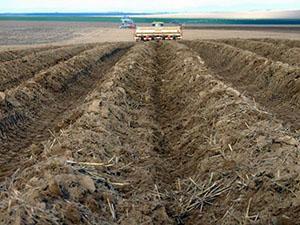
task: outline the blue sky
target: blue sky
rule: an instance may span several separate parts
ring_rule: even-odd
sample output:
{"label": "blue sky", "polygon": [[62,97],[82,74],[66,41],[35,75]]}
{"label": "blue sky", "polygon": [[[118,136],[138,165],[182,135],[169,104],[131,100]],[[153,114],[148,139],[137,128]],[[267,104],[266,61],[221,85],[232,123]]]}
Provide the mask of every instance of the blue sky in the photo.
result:
{"label": "blue sky", "polygon": [[243,11],[266,10],[291,10],[300,9],[300,0],[223,0],[148,0],[0,0],[0,12],[77,12],[106,12],[110,11],[143,12],[204,12]]}

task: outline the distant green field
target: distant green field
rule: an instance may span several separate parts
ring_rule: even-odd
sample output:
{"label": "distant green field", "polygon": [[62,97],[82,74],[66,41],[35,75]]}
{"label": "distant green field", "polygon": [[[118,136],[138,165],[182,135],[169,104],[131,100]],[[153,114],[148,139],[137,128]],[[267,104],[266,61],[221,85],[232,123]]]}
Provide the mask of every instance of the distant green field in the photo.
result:
{"label": "distant green field", "polygon": [[[139,23],[150,23],[154,21],[160,21],[168,23],[193,24],[220,25],[300,25],[300,19],[189,19],[181,18],[177,19],[169,18],[133,18],[134,22]],[[0,21],[50,21],[73,22],[103,22],[120,23],[120,19],[123,17],[114,17],[92,16],[93,15],[86,16],[78,15],[80,16],[73,15],[69,16],[63,15],[65,16],[60,16],[56,14],[54,15],[48,15],[46,16],[32,16],[34,15],[28,16],[0,15]]]}

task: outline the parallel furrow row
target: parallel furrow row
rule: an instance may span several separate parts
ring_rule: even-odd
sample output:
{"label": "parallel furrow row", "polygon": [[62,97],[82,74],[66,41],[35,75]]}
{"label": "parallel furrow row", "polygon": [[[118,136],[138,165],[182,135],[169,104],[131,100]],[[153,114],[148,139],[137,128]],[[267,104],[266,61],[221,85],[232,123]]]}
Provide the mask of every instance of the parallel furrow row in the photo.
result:
{"label": "parallel furrow row", "polygon": [[286,130],[282,123],[240,92],[214,77],[199,54],[186,46],[176,43],[157,43],[138,44],[125,54],[104,78],[70,113],[67,124],[60,126],[60,130],[52,133],[53,137],[39,145],[29,146],[26,150],[29,154],[21,159],[27,162],[25,168],[18,170],[1,185],[0,224],[13,224],[19,221],[23,224],[84,224],[88,225],[105,224],[109,225],[146,224],[194,225],[207,224],[217,225],[250,224],[296,224],[299,219],[299,201],[294,197],[300,195],[300,169],[297,165],[300,159],[300,144],[293,133]]}
{"label": "parallel furrow row", "polygon": [[206,63],[221,79],[233,84],[236,88],[242,92],[244,91],[248,95],[255,98],[260,104],[272,112],[291,125],[293,129],[300,129],[300,114],[298,113],[300,109],[300,67],[291,66],[262,57],[250,52],[221,43],[202,41],[186,43],[199,53]]}
{"label": "parallel furrow row", "polygon": [[284,220],[289,224],[296,224],[299,218],[298,210],[299,204],[293,200],[295,195],[299,194],[299,179],[297,175],[300,171],[298,166],[300,142],[294,138],[295,134],[287,131],[280,122],[254,102],[235,89],[225,84],[212,75],[200,55],[183,46],[174,47],[165,45],[159,60],[169,62],[162,65],[161,106],[160,125],[165,138],[164,142],[168,143],[169,155],[167,162],[172,163],[167,176],[173,178],[173,190],[167,190],[166,200],[171,199],[167,207],[168,214],[176,218],[177,224],[208,224],[223,225],[246,224],[272,224],[275,220],[279,224]]}
{"label": "parallel furrow row", "polygon": [[0,63],[9,61],[21,58],[29,55],[39,53],[37,52],[47,51],[47,50],[59,48],[59,46],[48,46],[50,47],[32,48],[16,50],[11,50],[1,51],[0,54]]}
{"label": "parallel furrow row", "polygon": [[290,48],[284,45],[277,45],[275,44],[258,41],[245,40],[237,39],[228,39],[224,40],[219,41],[233,46],[239,48],[246,50],[248,50],[258,54],[259,55],[275,61],[281,61],[281,62],[296,66],[300,66],[300,48]]}
{"label": "parallel furrow row", "polygon": [[274,44],[278,46],[282,45],[290,48],[300,48],[300,40],[294,40],[280,39],[276,39],[264,38],[262,39],[252,39],[255,40],[262,41],[268,43],[270,43]]}
{"label": "parallel furrow row", "polygon": [[127,44],[110,44],[98,46],[80,54],[37,75],[16,88],[5,93],[5,97],[0,103],[0,110],[1,114],[0,123],[0,137],[1,141],[0,145],[1,159],[1,177],[4,177],[11,173],[13,168],[18,165],[18,160],[31,154],[25,151],[26,147],[37,144],[51,136],[57,127],[61,127],[65,124],[59,124],[68,113],[66,113],[77,105],[89,92],[103,75],[130,46]]}
{"label": "parallel furrow row", "polygon": [[3,91],[7,89],[12,88],[18,85],[24,81],[32,77],[37,73],[50,67],[63,61],[67,60],[76,55],[86,50],[91,49],[94,45],[82,45],[78,46],[63,47],[56,49],[52,49],[28,55],[18,59],[7,62],[0,63],[0,91]]}

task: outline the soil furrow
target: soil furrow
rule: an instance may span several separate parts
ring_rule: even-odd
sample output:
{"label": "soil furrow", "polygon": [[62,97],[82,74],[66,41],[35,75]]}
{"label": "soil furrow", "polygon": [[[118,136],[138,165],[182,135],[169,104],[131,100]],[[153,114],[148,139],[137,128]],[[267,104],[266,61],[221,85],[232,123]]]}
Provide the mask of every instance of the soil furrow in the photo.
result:
{"label": "soil furrow", "polygon": [[73,108],[77,106],[80,102],[93,88],[97,82],[115,63],[130,45],[122,45],[100,46],[79,55],[40,74],[31,80],[28,81],[16,89],[8,92],[2,104],[2,111],[4,116],[1,119],[1,142],[0,146],[3,164],[1,166],[1,177],[3,178],[11,173],[20,158],[28,158],[32,153],[25,150],[29,145],[39,145],[40,142],[50,137],[55,131],[67,125],[60,122],[69,122],[63,120]]}
{"label": "soil furrow", "polygon": [[[214,76],[198,53],[183,44],[161,42],[137,44],[128,51],[90,92],[85,92],[71,108],[68,104],[67,116],[63,116],[62,123],[45,113],[45,119],[48,124],[44,126],[52,131],[45,141],[35,143],[24,150],[27,154],[20,154],[18,160],[24,163],[25,167],[20,168],[16,161],[12,164],[14,173],[0,184],[0,224],[57,224],[115,225],[150,224],[195,225],[210,224],[214,225],[257,224],[299,224],[299,211],[300,203],[297,197],[300,193],[300,167],[298,166],[300,145],[297,135],[288,129],[273,115],[262,108],[256,102]],[[76,94],[70,85],[67,89],[50,74],[36,78],[45,88],[53,91],[53,95],[61,98],[68,93]],[[91,49],[87,63],[93,64],[97,55]],[[12,118],[17,121],[22,114],[16,114]],[[84,89],[84,82],[77,82]],[[7,127],[13,130],[13,124]],[[209,46],[207,51],[212,51]]]}
{"label": "soil furrow", "polygon": [[[300,190],[298,180],[299,167],[297,165],[300,147],[298,139],[294,138],[295,134],[287,131],[285,127],[269,113],[264,111],[254,102],[247,98],[241,93],[212,76],[199,55],[184,46],[175,44],[173,45],[164,45],[161,50],[161,57],[165,62],[161,76],[162,80],[161,93],[161,129],[164,136],[164,142],[169,145],[168,158],[168,179],[172,179],[172,188],[165,191],[165,200],[169,202],[166,206],[169,217],[176,219],[177,224],[217,224],[267,224],[278,223],[297,224],[299,220],[298,210],[299,204],[294,198]],[[169,184],[171,180],[166,180]]]}
{"label": "soil furrow", "polygon": [[[56,142],[46,144],[42,155],[43,160],[47,161],[58,156],[68,159],[70,163],[63,161],[61,165],[56,165],[62,169],[51,171],[52,177],[45,184],[45,192],[38,194],[41,198],[45,198],[51,208],[52,202],[59,206],[51,213],[43,213],[39,220],[42,224],[49,220],[59,223],[106,224],[140,224],[146,222],[164,224],[172,224],[165,211],[159,192],[161,176],[166,175],[161,171],[166,171],[165,164],[161,161],[158,149],[159,127],[156,121],[156,108],[153,101],[157,93],[155,80],[156,72],[156,54],[154,46],[139,44],[118,62],[110,74],[85,100],[84,106],[78,108],[78,115],[72,124],[57,136]],[[23,212],[19,211],[24,224],[34,222],[35,219],[27,217]],[[77,162],[99,162],[104,162],[103,166],[86,166]],[[64,198],[69,201],[64,201],[60,193],[54,191],[56,185],[65,189]],[[48,170],[41,163],[38,167],[40,172]],[[76,212],[73,217],[69,212],[72,207]],[[6,217],[1,217],[3,222],[9,223]],[[32,168],[38,165],[34,165],[26,171],[37,171]],[[68,184],[77,183],[72,189]],[[81,198],[82,204],[76,203]],[[70,134],[72,138],[66,139]],[[49,154],[45,159],[44,154]],[[90,183],[90,187],[85,185]],[[65,213],[70,215],[65,217]]]}
{"label": "soil furrow", "polygon": [[262,41],[267,43],[271,43],[277,45],[281,45],[286,46],[290,48],[300,48],[300,42],[299,40],[295,40],[279,39],[275,39],[266,38],[262,39],[252,39],[255,40]]}
{"label": "soil furrow", "polygon": [[300,48],[290,48],[284,45],[277,45],[275,44],[258,41],[247,40],[235,39],[227,39],[225,40],[220,40],[220,42],[231,45],[238,48],[251,51],[258,54],[259,55],[275,61],[281,61],[281,62],[296,66],[300,66]]}
{"label": "soil furrow", "polygon": [[186,43],[198,52],[205,62],[219,78],[234,85],[237,89],[253,98],[264,107],[274,114],[288,123],[292,129],[300,129],[300,116],[299,112],[300,100],[300,68],[277,62],[260,57],[253,53],[246,51],[224,44],[213,42],[198,41]]}
{"label": "soil furrow", "polygon": [[50,47],[35,48],[31,48],[18,50],[14,50],[2,51],[0,53],[0,63],[9,61],[18,59],[26,56],[40,52],[45,51],[52,49],[60,48],[60,46],[48,46]]}
{"label": "soil furrow", "polygon": [[41,71],[46,69],[59,63],[67,60],[81,53],[82,52],[92,48],[94,45],[84,45],[80,46],[76,46],[64,47],[56,49],[52,49],[28,55],[19,59],[14,60],[7,62],[0,63],[0,91],[2,91],[15,87],[20,84],[24,81],[32,77]]}

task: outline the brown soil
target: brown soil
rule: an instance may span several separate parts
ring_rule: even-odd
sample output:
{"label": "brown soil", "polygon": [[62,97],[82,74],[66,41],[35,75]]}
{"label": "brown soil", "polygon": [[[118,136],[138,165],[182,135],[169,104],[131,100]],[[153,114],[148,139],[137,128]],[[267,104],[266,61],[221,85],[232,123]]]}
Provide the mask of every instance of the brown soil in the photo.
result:
{"label": "brown soil", "polygon": [[300,129],[300,114],[298,113],[300,109],[300,82],[299,77],[300,71],[300,67],[288,65],[280,62],[276,62],[260,56],[254,53],[237,48],[224,44],[213,42],[200,42],[191,42],[187,44],[193,47],[203,58],[208,66],[219,76],[219,78],[237,87],[237,89],[249,96],[255,98],[255,100],[289,124],[290,127],[297,130]]}
{"label": "brown soil", "polygon": [[[17,49],[25,47],[52,45],[80,44],[84,43],[107,42],[133,41],[133,30],[119,29],[119,23],[88,22],[66,22],[18,21],[0,21],[0,49]],[[245,39],[250,38],[265,38],[288,39],[300,40],[300,26],[272,26],[268,27],[264,26],[212,26],[184,26],[184,40],[237,38],[241,38]],[[141,26],[146,24],[137,24]],[[285,40],[283,42],[291,42]]]}
{"label": "brown soil", "polygon": [[246,50],[248,50],[258,54],[259,55],[270,59],[276,61],[280,61],[292,65],[296,66],[300,66],[300,48],[291,48],[283,44],[276,45],[276,44],[269,43],[258,41],[253,41],[247,40],[247,41],[239,39],[230,39],[228,40],[223,40],[219,41],[233,46],[239,48]]}
{"label": "brown soil", "polygon": [[36,53],[43,51],[47,51],[47,50],[59,48],[58,46],[50,46],[48,47],[32,48],[17,50],[13,50],[1,51],[0,54],[0,63],[5,62],[13,60],[18,59],[31,54]]}
{"label": "brown soil", "polygon": [[65,47],[38,52],[27,55],[19,59],[9,61],[0,63],[0,91],[3,91],[7,89],[12,88],[16,86],[26,80],[32,77],[37,73],[54,65],[67,60],[80,53],[93,47],[93,45],[83,45],[81,46],[75,46]]}
{"label": "brown soil", "polygon": [[95,83],[116,61],[127,47],[129,46],[125,44],[119,45],[103,45],[97,46],[90,50],[85,51],[78,55],[66,61],[49,68],[36,75],[32,78],[24,82],[14,89],[10,89],[3,93],[0,110],[1,115],[0,124],[0,140],[1,138],[0,148],[1,152],[6,154],[1,160],[1,174],[0,178],[6,177],[17,164],[21,165],[16,157],[18,155],[21,157],[31,155],[31,152],[26,151],[25,148],[33,144],[39,143],[43,140],[49,138],[56,129],[59,129],[57,122],[65,116],[64,114],[68,115],[68,111],[75,107],[89,92],[95,85]]}
{"label": "brown soil", "polygon": [[[269,225],[300,224],[300,200],[296,197],[300,194],[299,137],[288,129],[285,122],[279,120],[260,105],[231,86],[227,85],[219,79],[208,52],[216,53],[213,46],[220,50],[217,60],[225,55],[227,48],[240,52],[245,64],[250,57],[262,58],[254,54],[222,44],[209,42],[188,42],[197,52],[182,44],[173,42],[169,43],[139,43],[123,54],[131,45],[125,44],[96,46],[66,61],[36,75],[16,88],[4,93],[0,112],[7,117],[14,111],[14,116],[4,124],[0,149],[3,159],[0,172],[3,178],[0,184],[0,224],[93,224],[118,224],[122,225],[143,224],[163,225],[167,224],[194,225],[210,224],[221,225],[249,224]],[[240,63],[233,58],[232,65]],[[226,69],[226,63],[220,62]]]}
{"label": "brown soil", "polygon": [[[259,40],[264,42],[271,43],[278,45],[283,45],[287,46],[291,48],[300,48],[300,40],[293,40],[279,39],[275,39],[266,38],[262,39],[258,39]],[[256,40],[257,40],[257,39],[253,39]]]}

